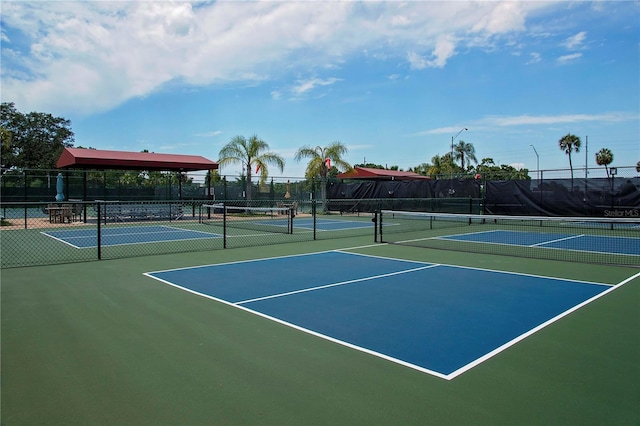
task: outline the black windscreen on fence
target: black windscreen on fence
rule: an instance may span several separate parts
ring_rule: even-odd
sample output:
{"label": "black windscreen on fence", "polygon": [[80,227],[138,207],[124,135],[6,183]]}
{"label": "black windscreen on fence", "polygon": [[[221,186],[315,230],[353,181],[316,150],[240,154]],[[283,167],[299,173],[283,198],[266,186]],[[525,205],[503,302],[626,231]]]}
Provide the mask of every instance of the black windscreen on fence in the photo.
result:
{"label": "black windscreen on fence", "polygon": [[[479,180],[473,179],[394,181],[374,181],[350,183],[333,183],[328,186],[329,210],[346,212],[375,211],[375,205],[383,205],[379,208],[454,213],[476,213],[510,215],[621,217],[640,217],[640,177],[631,178],[559,179],[535,180]],[[427,198],[433,201],[418,207],[412,207],[416,198]]]}
{"label": "black windscreen on fence", "polygon": [[622,217],[640,217],[640,178],[594,179],[566,179],[559,179],[540,181],[533,180],[521,181],[486,181],[485,213],[494,214],[561,216]]}

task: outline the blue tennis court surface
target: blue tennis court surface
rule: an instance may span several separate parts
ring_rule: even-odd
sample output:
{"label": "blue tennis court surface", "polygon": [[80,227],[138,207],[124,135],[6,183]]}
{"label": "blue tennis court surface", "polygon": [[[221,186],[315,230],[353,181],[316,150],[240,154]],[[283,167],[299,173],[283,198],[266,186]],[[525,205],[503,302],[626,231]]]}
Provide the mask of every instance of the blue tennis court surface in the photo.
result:
{"label": "blue tennis court surface", "polygon": [[[169,226],[155,225],[149,226],[111,227],[105,227],[101,229],[101,242],[102,246],[111,246],[131,244],[177,241],[210,238],[221,238],[222,234],[217,234],[178,228]],[[75,248],[92,248],[97,247],[97,233],[95,228],[87,229],[73,229],[59,230],[43,232],[43,234],[63,242]]]}
{"label": "blue tennis court surface", "polygon": [[622,237],[568,234],[556,233],[542,233],[500,230],[487,231],[445,236],[438,238],[443,239],[471,242],[512,245],[581,251],[604,253],[611,253],[627,255],[640,255],[640,238]]}
{"label": "blue tennis court surface", "polygon": [[337,251],[153,272],[145,275],[185,290],[235,306],[315,335],[445,379],[451,379],[614,287],[601,284],[368,256]]}

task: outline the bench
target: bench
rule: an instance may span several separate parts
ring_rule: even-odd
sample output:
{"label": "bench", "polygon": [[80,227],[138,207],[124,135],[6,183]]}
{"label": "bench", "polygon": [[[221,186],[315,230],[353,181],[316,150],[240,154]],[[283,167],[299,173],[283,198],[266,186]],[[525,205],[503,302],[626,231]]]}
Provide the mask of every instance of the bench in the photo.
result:
{"label": "bench", "polygon": [[150,204],[138,203],[116,204],[117,203],[105,203],[101,205],[101,215],[104,219],[105,223],[110,220],[112,221],[143,220],[177,220],[183,217],[183,206],[178,204],[158,204],[154,203]]}

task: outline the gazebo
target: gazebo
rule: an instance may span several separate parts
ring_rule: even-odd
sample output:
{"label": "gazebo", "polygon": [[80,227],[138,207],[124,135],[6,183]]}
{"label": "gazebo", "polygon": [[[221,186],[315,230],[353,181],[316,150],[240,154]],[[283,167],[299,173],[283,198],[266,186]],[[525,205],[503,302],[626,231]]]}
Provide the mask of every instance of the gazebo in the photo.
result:
{"label": "gazebo", "polygon": [[143,152],[135,152],[73,148],[65,148],[57,162],[57,168],[95,169],[100,170],[109,169],[132,170],[177,171],[183,172],[192,171],[218,169],[218,164],[201,156],[172,154],[163,154]]}
{"label": "gazebo", "polygon": [[[184,172],[204,170],[215,170],[219,167],[218,163],[201,156],[176,154],[165,154],[142,152],[136,152],[74,148],[65,148],[57,161],[57,167],[61,169],[106,170],[135,170]],[[179,194],[181,198],[182,189],[180,184]]]}

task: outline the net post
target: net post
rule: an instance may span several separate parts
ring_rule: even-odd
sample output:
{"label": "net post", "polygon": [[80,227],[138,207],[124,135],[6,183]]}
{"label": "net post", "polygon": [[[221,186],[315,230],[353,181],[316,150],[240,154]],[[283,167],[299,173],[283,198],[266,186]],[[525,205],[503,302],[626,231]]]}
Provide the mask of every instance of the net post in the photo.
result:
{"label": "net post", "polygon": [[377,226],[379,227],[379,232],[380,242],[383,243],[383,214],[382,209],[380,209],[378,217],[378,222]]}
{"label": "net post", "polygon": [[317,224],[317,203],[315,197],[312,200],[312,210],[313,230],[313,239],[314,241],[318,238],[316,238]]}
{"label": "net post", "polygon": [[294,208],[292,207],[289,208],[288,217],[288,232],[289,234],[293,234],[293,220],[295,216]]}
{"label": "net post", "polygon": [[223,248],[227,249],[227,228],[226,224],[227,216],[227,209],[226,202],[222,202],[223,220]]}
{"label": "net post", "polygon": [[378,242],[378,210],[377,210],[375,211],[374,211],[372,220],[374,224],[374,242]]}

